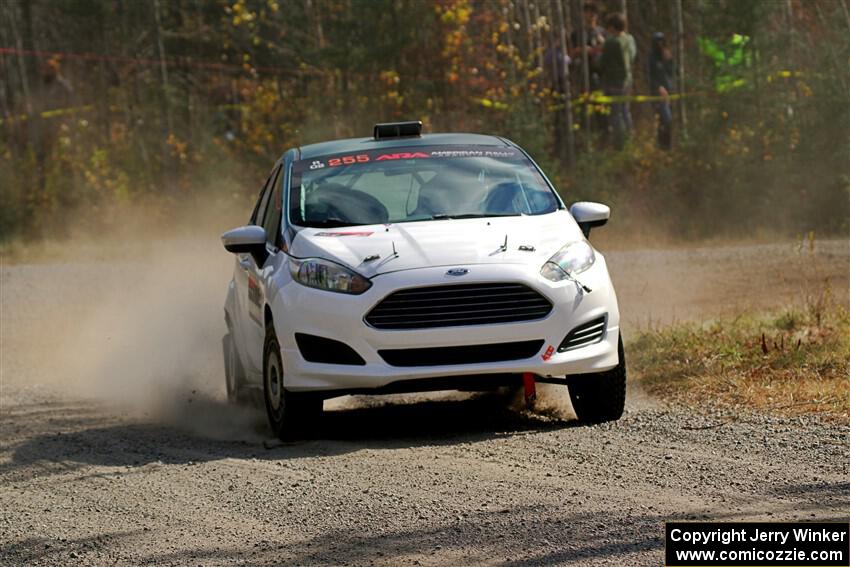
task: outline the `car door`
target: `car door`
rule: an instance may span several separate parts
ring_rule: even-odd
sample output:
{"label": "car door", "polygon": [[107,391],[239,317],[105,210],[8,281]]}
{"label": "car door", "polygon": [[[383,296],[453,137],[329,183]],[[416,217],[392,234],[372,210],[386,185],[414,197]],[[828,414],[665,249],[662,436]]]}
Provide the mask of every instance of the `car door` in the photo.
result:
{"label": "car door", "polygon": [[[262,326],[262,305],[258,291],[258,280],[256,274],[256,261],[252,255],[247,253],[236,254],[236,263],[234,273],[234,280],[238,310],[238,321],[236,325],[240,349],[240,357],[248,374],[255,376],[261,372],[261,367],[256,364],[257,357],[254,346],[257,323]],[[277,172],[276,167],[269,176],[260,192],[248,224],[261,226],[272,190],[272,183]]]}
{"label": "car door", "polygon": [[282,205],[281,188],[282,182],[280,174],[282,167],[279,163],[268,180],[266,190],[267,196],[261,206],[256,219],[256,224],[264,227],[267,235],[267,257],[258,264],[258,259],[248,253],[245,258],[247,278],[246,286],[247,296],[247,310],[248,316],[245,335],[248,364],[257,373],[262,373],[263,351],[265,336],[265,318],[264,311],[267,283],[275,268],[275,256],[278,252],[281,213]]}

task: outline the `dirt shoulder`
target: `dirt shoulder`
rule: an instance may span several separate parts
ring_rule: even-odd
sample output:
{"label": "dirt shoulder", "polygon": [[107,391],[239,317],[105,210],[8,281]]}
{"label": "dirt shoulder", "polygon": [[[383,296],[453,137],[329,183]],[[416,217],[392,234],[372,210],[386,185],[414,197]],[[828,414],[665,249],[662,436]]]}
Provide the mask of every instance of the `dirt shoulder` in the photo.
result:
{"label": "dirt shoulder", "polygon": [[747,410],[789,416],[814,415],[847,424],[850,420],[850,313],[827,298],[810,307],[808,311],[790,308],[774,313],[742,314],[733,319],[719,319],[706,324],[684,323],[642,332],[629,344],[630,373],[651,395],[677,405],[704,411],[708,408],[727,412],[730,419]]}

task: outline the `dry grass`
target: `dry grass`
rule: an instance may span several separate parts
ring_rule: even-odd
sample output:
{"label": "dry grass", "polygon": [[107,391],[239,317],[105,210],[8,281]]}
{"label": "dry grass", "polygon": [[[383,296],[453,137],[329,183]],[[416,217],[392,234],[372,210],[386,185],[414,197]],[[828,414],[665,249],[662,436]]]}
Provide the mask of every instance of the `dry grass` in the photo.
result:
{"label": "dry grass", "polygon": [[826,299],[807,301],[805,308],[770,315],[746,316],[699,325],[686,324],[643,333],[629,345],[629,365],[633,373],[650,392],[673,402],[695,408],[750,410],[791,416],[814,414],[833,421],[850,422],[850,313],[842,307],[831,306]]}

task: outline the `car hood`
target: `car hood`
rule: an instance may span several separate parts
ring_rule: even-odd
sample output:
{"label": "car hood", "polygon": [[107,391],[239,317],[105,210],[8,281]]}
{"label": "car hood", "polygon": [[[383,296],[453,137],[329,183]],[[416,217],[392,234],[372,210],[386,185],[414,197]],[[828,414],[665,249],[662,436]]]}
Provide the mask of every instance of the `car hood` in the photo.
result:
{"label": "car hood", "polygon": [[566,243],[584,238],[568,211],[560,210],[544,215],[473,219],[452,219],[328,229],[308,228],[302,229],[293,240],[290,253],[299,258],[318,257],[336,261],[353,268],[366,277],[397,271],[429,267],[462,267],[467,265],[500,263],[527,264],[539,267]]}

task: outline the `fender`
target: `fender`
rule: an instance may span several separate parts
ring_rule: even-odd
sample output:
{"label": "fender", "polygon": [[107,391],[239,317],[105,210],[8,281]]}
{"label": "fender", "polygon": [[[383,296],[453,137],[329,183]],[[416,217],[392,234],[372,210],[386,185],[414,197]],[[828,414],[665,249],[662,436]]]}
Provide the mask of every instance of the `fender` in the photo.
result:
{"label": "fender", "polygon": [[227,289],[224,309],[226,321],[229,321],[228,330],[231,333],[238,356],[245,372],[246,384],[261,383],[261,377],[257,377],[254,373],[250,371],[245,362],[248,356],[246,351],[245,332],[243,325],[245,320],[238,299],[235,281],[231,278]]}
{"label": "fender", "polygon": [[228,284],[224,306],[225,318],[228,323],[228,329],[231,333],[236,331],[231,326],[236,326],[238,321],[238,312],[237,314],[238,307],[236,299],[236,294],[235,283],[233,279],[231,279]]}

